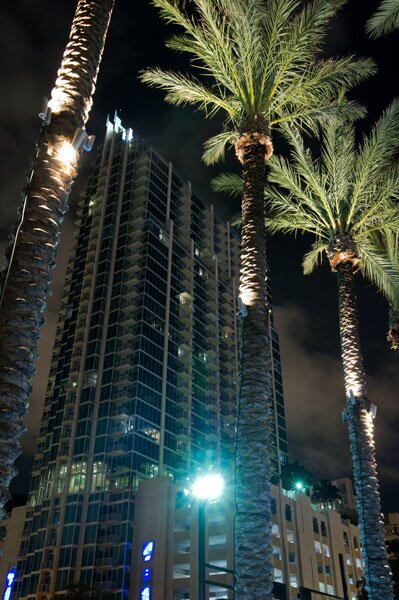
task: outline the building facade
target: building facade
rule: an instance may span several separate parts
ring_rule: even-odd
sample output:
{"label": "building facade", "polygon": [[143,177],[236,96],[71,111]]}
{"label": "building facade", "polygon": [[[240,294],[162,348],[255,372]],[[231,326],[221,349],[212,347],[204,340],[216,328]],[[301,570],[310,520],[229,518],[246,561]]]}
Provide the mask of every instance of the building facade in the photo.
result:
{"label": "building facade", "polygon": [[[300,596],[318,600],[323,600],[327,595],[344,598],[344,585],[349,600],[356,600],[356,583],[363,575],[358,529],[347,520],[343,520],[337,512],[327,509],[318,510],[303,493],[288,492],[276,486],[271,486],[273,517],[272,532],[275,598],[290,600]],[[133,598],[141,598],[147,587],[151,597],[160,600],[198,600],[199,570],[203,564],[199,555],[199,503],[180,486],[176,486],[165,477],[141,483],[136,499],[137,523],[133,554],[139,558],[133,566]],[[205,579],[210,582],[206,588],[206,599],[233,599],[231,588],[233,580],[233,506],[231,490],[227,489],[220,501],[208,503],[206,510],[204,563],[208,565],[205,572]]]}
{"label": "building facade", "polygon": [[[235,313],[240,245],[239,235],[204,202],[174,168],[129,129],[124,129],[116,115],[113,123],[108,119],[105,140],[92,165],[86,195],[79,204],[76,240],[69,263],[34,466],[28,512],[18,567],[15,598],[62,598],[68,585],[76,581],[106,591],[115,599],[130,598],[135,495],[140,480],[166,475],[176,481],[212,464],[228,470],[233,462],[235,409],[237,394],[237,337]],[[275,470],[287,453],[278,338],[271,322],[272,343],[274,352],[275,426],[272,442]]]}

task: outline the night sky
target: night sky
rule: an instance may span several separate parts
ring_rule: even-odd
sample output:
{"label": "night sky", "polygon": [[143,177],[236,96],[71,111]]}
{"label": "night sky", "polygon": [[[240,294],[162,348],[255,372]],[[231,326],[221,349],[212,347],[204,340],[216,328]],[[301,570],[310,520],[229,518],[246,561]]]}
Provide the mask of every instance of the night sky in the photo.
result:
{"label": "night sky", "polygon": [[[335,278],[326,266],[311,276],[304,277],[301,272],[301,259],[310,242],[307,238],[276,237],[269,241],[269,258],[276,323],[280,332],[290,460],[299,460],[319,478],[350,476],[351,470],[346,429],[340,418],[345,402],[342,371],[340,362]],[[94,105],[87,130],[101,141],[107,114],[118,110],[124,124],[146,139],[187,178],[192,181],[194,187],[227,218],[237,212],[239,203],[210,192],[210,181],[217,172],[238,167],[232,153],[226,166],[218,166],[211,169],[201,163],[202,143],[218,129],[218,122],[206,122],[202,116],[191,109],[174,108],[164,103],[162,93],[145,87],[137,78],[139,71],[147,66],[159,64],[164,67],[186,68],[183,58],[164,48],[164,42],[171,30],[160,22],[157,13],[148,0],[117,0],[98,82]],[[22,188],[40,125],[38,117],[42,97],[50,93],[67,39],[75,4],[72,0],[20,0],[4,3],[0,11],[0,207],[0,243],[3,250],[20,201]],[[376,426],[376,442],[384,511],[399,511],[398,453],[399,411],[397,407],[399,376],[398,354],[389,350],[386,340],[388,312],[386,302],[370,287],[359,282],[359,304],[362,341],[370,398],[378,407]],[[378,75],[355,90],[353,96],[368,106],[369,116],[359,126],[360,131],[367,131],[383,109],[399,92],[397,59],[399,44],[398,33],[376,42],[368,41],[363,33],[365,22],[378,4],[373,0],[356,1],[350,0],[337,18],[332,22],[325,49],[326,56],[353,53],[376,58],[379,69]],[[35,446],[68,253],[72,241],[74,205],[83,185],[78,183],[71,199],[71,210],[64,224],[63,238],[59,249],[58,266],[54,273],[54,292],[49,302],[38,367],[24,441],[24,455],[18,462],[22,473],[13,483],[14,492],[27,491],[28,472]],[[87,171],[90,154],[83,158],[82,172]]]}

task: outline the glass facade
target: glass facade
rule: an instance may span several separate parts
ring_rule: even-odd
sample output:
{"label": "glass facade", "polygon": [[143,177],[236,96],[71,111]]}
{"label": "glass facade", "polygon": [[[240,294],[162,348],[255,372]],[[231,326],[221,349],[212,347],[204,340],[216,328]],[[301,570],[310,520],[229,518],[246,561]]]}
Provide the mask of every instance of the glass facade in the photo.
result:
{"label": "glass facade", "polygon": [[[120,600],[129,597],[134,514],[134,495],[140,479],[168,475],[176,480],[194,473],[200,467],[215,465],[227,468],[233,460],[237,361],[235,303],[240,247],[239,235],[192,190],[190,184],[142,140],[123,128],[118,117],[108,122],[105,141],[93,162],[86,193],[79,206],[76,239],[69,263],[34,466],[28,512],[17,571],[16,598],[62,598],[68,585],[78,581]],[[271,324],[273,340],[276,429],[273,441],[276,470],[279,454],[286,454],[285,426],[277,336]]]}

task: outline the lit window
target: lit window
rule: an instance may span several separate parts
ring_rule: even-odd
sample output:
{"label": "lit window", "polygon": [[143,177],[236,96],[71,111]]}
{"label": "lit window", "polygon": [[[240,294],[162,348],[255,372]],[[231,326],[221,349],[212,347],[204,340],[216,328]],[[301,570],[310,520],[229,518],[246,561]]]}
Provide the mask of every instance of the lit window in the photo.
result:
{"label": "lit window", "polygon": [[295,574],[291,573],[290,574],[290,586],[293,587],[298,587],[297,576]]}
{"label": "lit window", "polygon": [[346,557],[346,564],[350,566],[352,566],[352,561],[351,556],[347,554]]}
{"label": "lit window", "polygon": [[287,541],[290,543],[294,543],[295,541],[295,539],[294,532],[291,531],[287,529]]}
{"label": "lit window", "polygon": [[320,542],[316,541],[314,542],[315,546],[315,549],[316,553],[320,553],[321,555],[321,546]]}
{"label": "lit window", "polygon": [[362,569],[363,567],[362,568],[362,563],[360,558],[356,558],[356,566],[358,569]]}
{"label": "lit window", "polygon": [[324,556],[329,557],[330,557],[330,552],[329,547],[325,544],[323,544],[323,552]]}
{"label": "lit window", "polygon": [[334,595],[335,591],[334,592],[334,588],[331,584],[327,584],[326,589],[327,587],[327,593],[331,595]]}
{"label": "lit window", "polygon": [[323,582],[319,582],[319,591],[321,592],[325,592],[325,584]]}
{"label": "lit window", "polygon": [[271,533],[272,531],[272,536],[279,538],[280,537],[280,533],[278,524],[273,523]]}
{"label": "lit window", "polygon": [[274,568],[274,581],[279,583],[283,583],[283,579],[282,570],[277,568]]}
{"label": "lit window", "polygon": [[277,560],[281,560],[281,551],[280,547],[276,546],[273,546],[273,558]]}

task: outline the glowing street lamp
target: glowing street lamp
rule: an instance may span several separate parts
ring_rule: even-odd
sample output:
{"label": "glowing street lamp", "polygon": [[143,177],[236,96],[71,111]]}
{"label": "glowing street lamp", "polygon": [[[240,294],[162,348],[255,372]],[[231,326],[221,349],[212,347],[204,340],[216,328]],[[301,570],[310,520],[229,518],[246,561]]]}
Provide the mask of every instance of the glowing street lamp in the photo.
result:
{"label": "glowing street lamp", "polygon": [[206,552],[205,548],[206,510],[206,505],[207,501],[216,501],[221,497],[224,489],[224,481],[221,475],[216,473],[208,473],[198,477],[194,482],[191,489],[193,495],[198,501],[198,600],[206,600],[206,567],[205,556]]}
{"label": "glowing street lamp", "polygon": [[216,500],[220,498],[223,492],[224,488],[224,481],[221,475],[216,473],[208,473],[208,474],[198,477],[193,484],[192,489],[192,493],[197,499],[202,500]]}
{"label": "glowing street lamp", "polygon": [[303,492],[305,491],[305,487],[303,483],[300,481],[296,481],[295,484],[295,490],[298,492]]}

